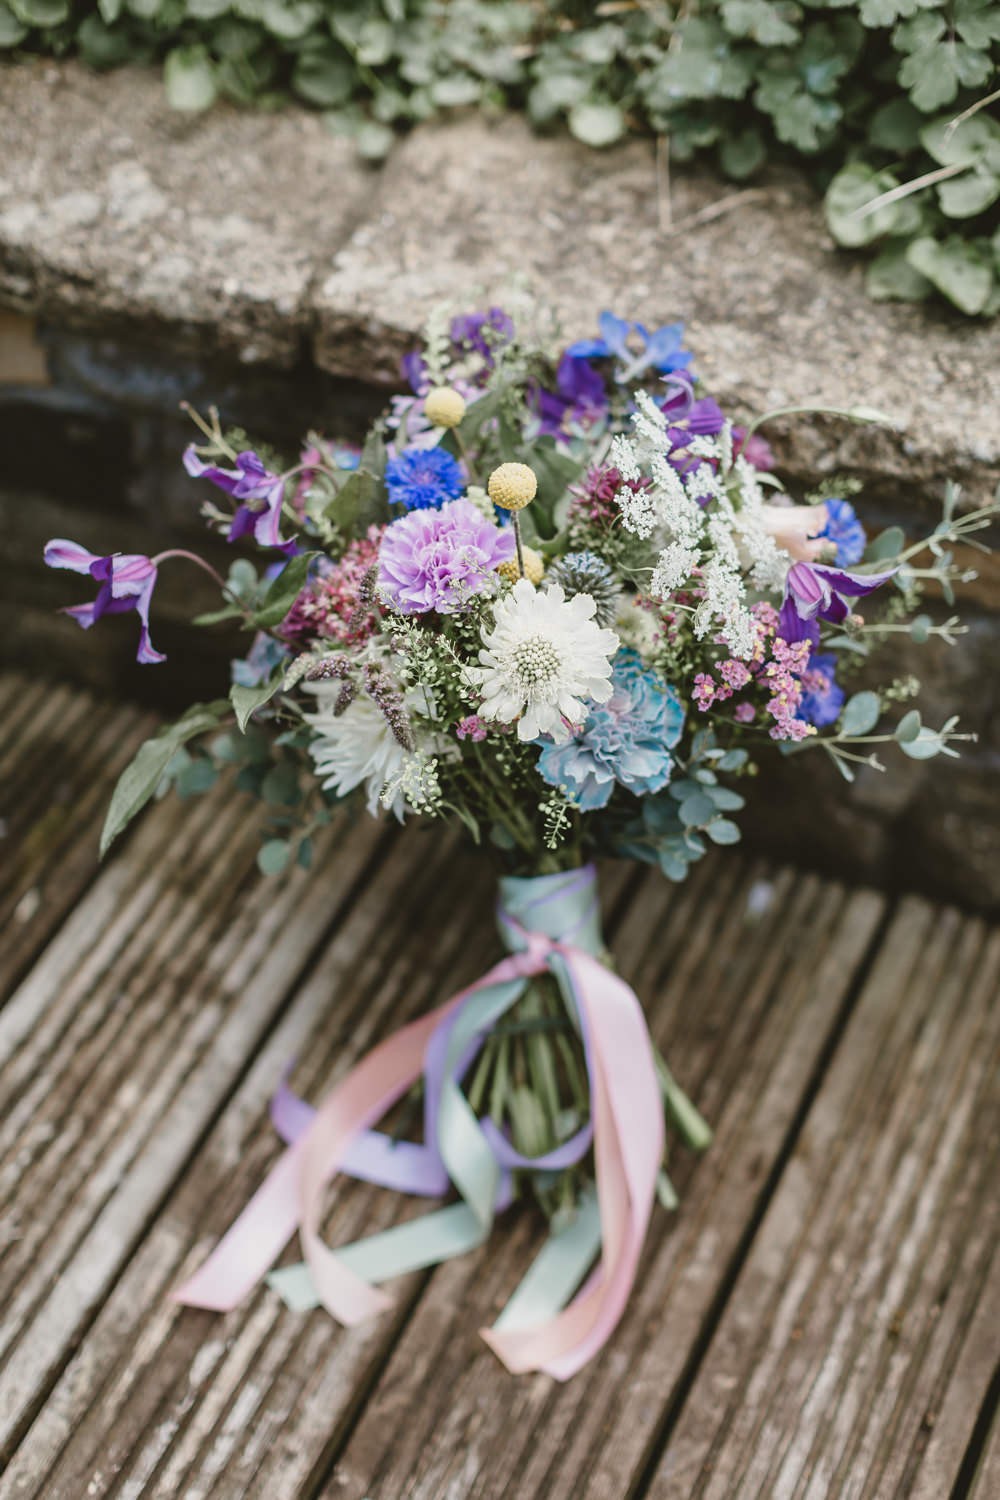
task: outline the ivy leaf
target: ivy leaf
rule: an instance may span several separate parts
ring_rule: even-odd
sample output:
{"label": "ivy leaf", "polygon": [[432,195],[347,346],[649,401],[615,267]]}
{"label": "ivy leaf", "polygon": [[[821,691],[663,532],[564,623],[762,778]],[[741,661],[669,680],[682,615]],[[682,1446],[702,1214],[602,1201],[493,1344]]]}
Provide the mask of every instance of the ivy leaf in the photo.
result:
{"label": "ivy leaf", "polygon": [[897,178],[887,171],[877,172],[859,161],[844,168],[833,178],[824,201],[826,221],[834,237],[840,244],[851,247],[866,245],[890,232],[896,223],[898,212],[896,203],[885,205],[864,216],[859,211],[884,193],[899,185]]}
{"label": "ivy leaf", "polygon": [[982,164],[977,164],[971,171],[940,183],[936,189],[942,211],[950,218],[969,218],[981,213],[1000,197],[1000,178]]}
{"label": "ivy leaf", "polygon": [[569,111],[568,120],[570,131],[578,140],[591,147],[602,148],[612,145],[624,136],[626,128],[625,116],[620,107],[608,100],[578,103]]}
{"label": "ivy leaf", "polygon": [[164,82],[166,94],[171,107],[180,111],[197,112],[205,110],[215,101],[217,90],[215,71],[207,49],[199,44],[189,47],[175,48],[167,55],[164,65]]}
{"label": "ivy leaf", "polygon": [[300,54],[292,75],[292,87],[298,95],[312,104],[328,109],[345,104],[351,97],[356,87],[354,67],[348,58],[332,48]]}
{"label": "ivy leaf", "polygon": [[907,252],[908,262],[962,311],[971,316],[984,310],[993,288],[994,274],[991,263],[976,246],[953,235],[941,243],[930,237],[922,237],[912,243]]}
{"label": "ivy leaf", "polygon": [[751,127],[723,141],[719,149],[719,159],[722,170],[730,177],[741,181],[753,175],[763,164],[766,159],[766,146],[759,131]]}
{"label": "ivy leaf", "polygon": [[133,759],[121,774],[113,792],[100,839],[100,853],[102,858],[113,842],[154,794],[170,762],[180,748],[192,739],[215,728],[231,708],[227,699],[210,703],[194,705],[177,721],[143,743]]}
{"label": "ivy leaf", "polygon": [[12,48],[18,46],[28,34],[28,27],[20,21],[7,4],[0,0],[0,49]]}
{"label": "ivy leaf", "polygon": [[921,301],[933,291],[932,283],[912,266],[907,257],[908,239],[896,239],[868,265],[865,283],[867,294],[875,300]]}
{"label": "ivy leaf", "polygon": [[896,97],[874,112],[868,128],[868,138],[872,145],[897,153],[908,153],[916,147],[920,138],[920,130],[924,118],[906,97]]}

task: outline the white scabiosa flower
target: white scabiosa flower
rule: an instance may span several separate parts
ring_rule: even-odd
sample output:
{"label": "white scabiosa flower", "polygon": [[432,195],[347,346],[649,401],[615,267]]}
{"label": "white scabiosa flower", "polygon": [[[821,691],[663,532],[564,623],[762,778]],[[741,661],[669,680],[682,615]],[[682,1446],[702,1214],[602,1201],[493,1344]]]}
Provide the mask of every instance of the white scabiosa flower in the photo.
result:
{"label": "white scabiosa flower", "polygon": [[589,595],[579,594],[568,601],[558,583],[539,593],[523,578],[494,606],[492,631],[483,633],[483,648],[479,654],[480,666],[467,668],[468,680],[482,691],[483,699],[477,711],[480,718],[508,724],[518,719],[518,737],[529,742],[546,733],[558,743],[568,738],[570,726],[580,724],[586,717],[586,703],[605,703],[611,695],[611,659],[620,644],[614,630],[599,628],[594,619],[595,603]]}
{"label": "white scabiosa flower", "polygon": [[313,731],[310,750],[321,785],[343,797],[362,785],[365,789],[368,813],[378,815],[383,788],[391,782],[397,789],[387,807],[402,822],[406,808],[403,771],[413,752],[406,749],[375,702],[366,695],[358,695],[339,715],[334,711],[340,692],[340,684],[317,683],[314,688],[318,701],[317,712],[303,716]]}

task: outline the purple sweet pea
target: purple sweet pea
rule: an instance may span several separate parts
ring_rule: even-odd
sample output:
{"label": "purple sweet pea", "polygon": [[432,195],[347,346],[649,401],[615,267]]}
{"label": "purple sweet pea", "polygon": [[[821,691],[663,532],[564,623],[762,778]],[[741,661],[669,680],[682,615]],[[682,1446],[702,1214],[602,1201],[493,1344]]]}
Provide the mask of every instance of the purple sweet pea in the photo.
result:
{"label": "purple sweet pea", "polygon": [[135,610],[140,620],[140,636],[137,659],[142,665],[163,662],[166,656],[153,648],[149,634],[149,608],[157,577],[157,565],[147,556],[130,554],[97,555],[66,539],[54,539],[45,546],[44,555],[46,565],[90,576],[100,584],[94,603],[70,607],[62,611],[73,617],[86,630],[103,616]]}
{"label": "purple sweet pea", "polygon": [[534,403],[540,419],[539,429],[542,434],[557,436],[563,435],[569,425],[593,423],[603,417],[608,405],[608,399],[603,379],[586,359],[573,356],[569,352],[562,354],[557,371],[555,392],[537,389],[534,396]]}
{"label": "purple sweet pea", "polygon": [[790,644],[809,639],[814,649],[819,643],[819,620],[841,625],[849,613],[847,599],[866,596],[889,580],[894,574],[894,569],[884,573],[863,575],[817,563],[797,561],[789,569],[786,581],[785,595],[779,618],[779,635]]}
{"label": "purple sweet pea", "polygon": [[[567,353],[574,358],[616,358],[623,366],[615,372],[618,383],[629,381],[651,368],[664,375],[684,369],[691,363],[693,355],[682,347],[684,325],[680,323],[661,326],[651,332],[643,325],[618,318],[608,311],[603,311],[598,320],[600,338],[580,341],[570,346]],[[642,346],[637,354],[632,351],[629,341],[633,334]]]}
{"label": "purple sweet pea", "polygon": [[197,455],[194,445],[189,445],[183,456],[184,467],[190,476],[207,478],[239,503],[227,534],[227,541],[234,542],[251,533],[259,545],[266,547],[288,546],[279,534],[285,485],[283,478],[270,472],[253,451],[248,450],[236,455],[236,468],[231,470],[204,463]]}

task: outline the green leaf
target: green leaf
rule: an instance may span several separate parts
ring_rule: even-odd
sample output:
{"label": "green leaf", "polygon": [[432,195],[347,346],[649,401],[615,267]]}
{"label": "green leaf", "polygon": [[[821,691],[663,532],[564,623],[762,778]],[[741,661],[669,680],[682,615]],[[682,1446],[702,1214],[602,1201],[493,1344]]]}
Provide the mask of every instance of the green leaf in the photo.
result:
{"label": "green leaf", "polygon": [[920,142],[937,163],[944,166],[973,165],[980,163],[1000,165],[1000,125],[982,110],[976,114],[957,124],[952,116],[944,116],[925,125],[920,134]]}
{"label": "green leaf", "polygon": [[211,761],[202,756],[195,758],[189,758],[188,764],[181,770],[174,780],[174,787],[177,794],[181,799],[203,794],[212,788],[218,779],[218,771]]}
{"label": "green leaf", "polygon": [[28,33],[28,27],[17,18],[7,4],[0,0],[0,49],[12,48],[18,46]]}
{"label": "green leaf", "polygon": [[180,747],[192,739],[215,728],[231,707],[226,699],[211,703],[194,705],[174,724],[166,727],[142,745],[133,759],[120,776],[113,793],[101,835],[100,852],[102,858],[113,842],[154,794],[169,763]]}
{"label": "green leaf", "polygon": [[931,729],[927,726],[921,726],[918,734],[912,738],[900,743],[900,748],[909,758],[920,761],[934,758],[944,751],[944,742],[939,732]]}
{"label": "green leaf", "polygon": [[932,284],[911,265],[907,257],[908,240],[901,239],[894,241],[878,254],[868,267],[866,274],[866,291],[875,300],[921,301],[933,291]]}
{"label": "green leaf", "polygon": [[626,125],[624,113],[618,105],[607,101],[580,102],[569,111],[568,122],[570,131],[577,139],[589,146],[597,148],[607,147],[621,139],[625,133]]}
{"label": "green leaf", "polygon": [[27,26],[52,27],[62,24],[69,15],[69,0],[10,0],[11,7],[17,17]]}
{"label": "green leaf", "polygon": [[963,218],[972,217],[984,211],[1000,197],[1000,178],[981,162],[968,172],[938,184],[937,193],[942,211],[950,218]]}
{"label": "green leaf", "polygon": [[896,740],[901,744],[909,743],[918,737],[921,727],[921,716],[919,710],[913,708],[899,721],[894,732]]}
{"label": "green leaf", "polygon": [[994,277],[991,263],[974,245],[954,236],[940,243],[929,236],[918,239],[910,245],[907,255],[910,264],[931,282],[962,311],[970,316],[982,312],[992,292]]}
{"label": "green leaf", "polygon": [[377,524],[389,519],[389,508],[382,482],[365,467],[359,467],[346,480],[324,509],[324,515],[345,538],[356,537],[364,533],[371,524]]}
{"label": "green leaf", "polygon": [[700,790],[685,798],[680,804],[679,811],[680,820],[685,827],[696,827],[700,828],[709,823],[716,811],[715,804],[711,796]]}
{"label": "green leaf", "polygon": [[271,839],[263,844],[257,855],[257,865],[263,875],[279,875],[287,868],[291,855],[291,844],[285,839]]}
{"label": "green leaf", "polygon": [[900,526],[892,526],[882,531],[868,546],[864,554],[865,563],[882,562],[894,559],[899,556],[906,544],[906,534]]}
{"label": "green leaf", "polygon": [[356,85],[356,75],[354,66],[347,57],[332,49],[301,54],[295,66],[292,77],[292,86],[295,92],[310,103],[326,109],[345,104],[353,95]]}
{"label": "green leaf", "polygon": [[187,112],[198,112],[206,109],[216,100],[217,90],[215,71],[207,49],[200,45],[172,49],[166,57],[164,65],[164,83],[168,101],[174,109]]}
{"label": "green leaf", "polygon": [[739,827],[729,819],[716,819],[707,825],[705,832],[711,841],[719,846],[732,845],[740,842],[741,836]]}
{"label": "green leaf", "polygon": [[880,700],[875,692],[863,691],[853,695],[846,703],[841,718],[840,733],[850,736],[868,735],[877,724],[881,711]]}
{"label": "green leaf", "polygon": [[745,180],[754,174],[763,164],[766,159],[766,147],[760,132],[751,127],[725,139],[719,149],[719,159],[722,170],[727,175],[737,180]]}
{"label": "green leaf", "polygon": [[913,619],[910,626],[910,636],[916,644],[923,645],[929,640],[932,623],[931,617],[925,614],[920,614]]}
{"label": "green leaf", "polygon": [[365,159],[371,161],[381,161],[389,154],[396,140],[396,133],[391,127],[375,120],[363,120],[354,133],[354,140],[357,151]]}
{"label": "green leaf", "polygon": [[924,117],[906,97],[896,97],[875,111],[868,126],[868,138],[872,145],[896,153],[909,153],[917,146]]}
{"label": "green leaf", "polygon": [[271,699],[281,686],[282,678],[280,674],[269,682],[251,687],[234,683],[230,690],[230,700],[236,715],[238,727],[241,733],[245,731],[252,714]]}
{"label": "green leaf", "polygon": [[745,798],[740,794],[729,788],[721,786],[714,786],[709,794],[716,808],[723,811],[737,811],[745,807]]}
{"label": "green leaf", "polygon": [[269,586],[260,608],[255,612],[254,621],[259,629],[270,629],[282,623],[305,583],[311,562],[320,554],[313,551],[299,554],[291,559]]}
{"label": "green leaf", "polygon": [[838,172],[829,186],[824,203],[826,221],[835,239],[841,244],[852,248],[868,244],[890,232],[899,216],[896,203],[886,205],[864,216],[859,211],[886,192],[899,185],[897,178],[887,171],[876,172],[862,163],[853,163]]}

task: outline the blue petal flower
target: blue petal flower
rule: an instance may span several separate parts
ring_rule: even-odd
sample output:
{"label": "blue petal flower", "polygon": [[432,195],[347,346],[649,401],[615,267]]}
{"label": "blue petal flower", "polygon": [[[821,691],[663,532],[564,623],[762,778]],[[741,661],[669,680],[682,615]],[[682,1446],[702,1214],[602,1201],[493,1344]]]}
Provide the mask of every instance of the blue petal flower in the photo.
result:
{"label": "blue petal flower", "polygon": [[593,705],[581,729],[562,745],[543,740],[538,766],[544,781],[564,789],[567,796],[584,812],[606,807],[617,783],[639,797],[662,789],[669,781],[674,762],[669,752],[681,736],[685,712],[676,694],[658,674],[644,667],[637,653],[625,647],[616,654],[612,678],[613,693],[606,705]]}
{"label": "blue petal flower", "polygon": [[861,561],[867,546],[867,535],[852,505],[846,500],[834,498],[826,501],[827,523],[818,535],[832,541],[836,546],[836,563],[838,567],[849,568]]}
{"label": "blue petal flower", "polygon": [[460,464],[447,450],[439,447],[428,448],[410,447],[389,462],[384,473],[391,503],[401,505],[407,510],[438,508],[446,502],[456,499],[464,492],[465,481]]}
{"label": "blue petal flower", "polygon": [[806,673],[803,678],[804,690],[796,715],[819,729],[834,723],[839,718],[846,696],[843,688],[837,683],[835,673],[838,658],[833,654],[813,653],[810,657]]}

